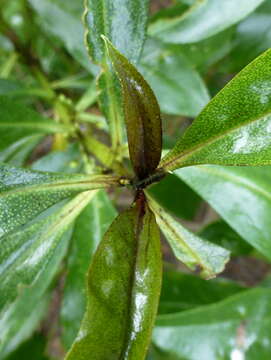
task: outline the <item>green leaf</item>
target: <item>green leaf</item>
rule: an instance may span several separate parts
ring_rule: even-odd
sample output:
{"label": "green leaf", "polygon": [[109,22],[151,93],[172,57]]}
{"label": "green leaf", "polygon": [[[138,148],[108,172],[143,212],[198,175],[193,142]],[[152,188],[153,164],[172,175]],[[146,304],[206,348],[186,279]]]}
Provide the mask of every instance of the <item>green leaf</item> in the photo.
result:
{"label": "green leaf", "polygon": [[167,170],[173,170],[179,167],[200,164],[241,165],[266,165],[271,163],[270,129],[271,123],[271,50],[268,50],[245,68],[216,95],[200,114],[171,151],[163,158],[160,166]]}
{"label": "green leaf", "polygon": [[2,151],[0,153],[0,162],[3,162],[8,163],[11,165],[18,166],[22,166],[29,156],[30,154],[42,139],[43,135],[36,135],[32,136],[29,136],[21,139],[13,143]]}
{"label": "green leaf", "polygon": [[247,255],[251,252],[253,248],[246,242],[225,222],[221,219],[210,224],[200,231],[199,235],[204,238],[212,242],[229,250],[233,256],[243,255]]}
{"label": "green leaf", "polygon": [[154,216],[148,208],[142,209],[139,202],[136,206],[120,214],[108,230],[99,246],[90,269],[88,280],[88,307],[78,337],[66,358],[68,360],[84,360],[91,357],[93,360],[116,359],[144,360],[146,354],[157,309],[161,282],[161,260],[159,231],[155,222]]}
{"label": "green leaf", "polygon": [[235,167],[199,166],[194,166],[176,171],[175,173],[210,204],[221,216],[240,236],[263,254],[269,259],[271,259],[271,248],[270,237],[271,225],[270,221],[271,207],[271,190],[270,186],[271,180],[271,171],[270,167],[241,168]]}
{"label": "green leaf", "polygon": [[42,28],[43,28],[45,32],[51,34],[61,41],[71,55],[83,66],[93,74],[97,74],[97,68],[90,61],[84,43],[84,28],[81,19],[83,12],[83,6],[80,5],[79,11],[73,12],[72,5],[73,2],[69,1],[68,2],[52,0],[28,0],[33,8],[39,16],[38,19]]}
{"label": "green leaf", "polygon": [[148,191],[157,202],[168,211],[174,215],[188,220],[193,220],[202,202],[201,198],[185,183],[180,179],[177,176],[169,174],[161,181],[152,185],[148,190]]}
{"label": "green leaf", "polygon": [[160,160],[162,145],[162,130],[159,106],[153,92],[142,76],[133,65],[129,63],[127,59],[115,49],[113,45],[103,36],[107,47],[109,56],[120,80],[122,87],[122,92],[124,107],[125,119],[127,131],[130,157],[134,170],[139,179],[143,179],[154,172]]}
{"label": "green leaf", "polygon": [[162,19],[150,25],[149,29],[149,33],[151,36],[155,36],[166,42],[175,43],[193,43],[208,38],[213,35],[220,32],[238,22],[244,18],[265,0],[241,0],[237,2],[234,0],[220,0],[219,2],[216,0],[198,0],[188,11],[180,16],[177,16],[173,18]]}
{"label": "green leaf", "polygon": [[103,63],[105,58],[105,53],[104,44],[101,38],[101,35],[105,35],[108,39],[110,39],[117,49],[133,62],[137,61],[141,52],[145,37],[145,30],[148,17],[148,0],[103,0],[99,1],[93,0],[86,0],[85,22],[85,26],[87,30],[87,41],[89,52],[94,62]]}
{"label": "green leaf", "polygon": [[271,348],[270,340],[271,318],[271,289],[253,289],[241,293],[216,304],[209,305],[200,307],[196,309],[178,313],[160,316],[157,322],[153,337],[154,342],[163,353],[175,355],[186,360],[210,360],[244,358],[248,360],[269,359]]}
{"label": "green leaf", "polygon": [[36,334],[28,340],[25,343],[21,345],[19,349],[10,355],[7,359],[8,360],[19,360],[17,359],[24,360],[49,360],[49,358],[48,357],[44,355],[45,351],[46,343],[46,338],[41,335]]}
{"label": "green leaf", "polygon": [[237,25],[234,41],[234,46],[228,58],[223,62],[222,69],[228,72],[235,72],[239,71],[257,56],[271,47],[271,3],[267,0],[253,13]]}
{"label": "green leaf", "polygon": [[42,135],[54,133],[59,132],[65,132],[69,130],[69,127],[59,124],[45,118],[41,115],[33,110],[20,103],[17,103],[13,100],[6,97],[0,96],[0,130],[1,134],[0,143],[0,152],[4,150],[9,146],[20,139],[24,137],[36,135]]}
{"label": "green leaf", "polygon": [[206,87],[200,76],[182,52],[178,48],[152,40],[148,40],[144,48],[143,56],[140,63],[140,70],[153,89],[158,99],[162,112],[170,114],[190,116],[196,116],[208,102],[210,98]]}
{"label": "green leaf", "polygon": [[67,261],[67,265],[68,273],[65,282],[61,311],[62,338],[64,344],[67,349],[71,346],[78,332],[86,307],[85,278],[91,259],[101,239],[116,215],[116,211],[106,194],[103,190],[100,190],[93,198],[77,219],[74,226],[72,237],[71,249]]}
{"label": "green leaf", "polygon": [[12,167],[6,164],[0,163],[0,236],[31,220],[44,210],[62,200],[84,191],[101,188],[110,186],[118,183],[118,178],[113,176],[105,175],[89,175],[71,174],[73,175],[54,173],[40,172]]}
{"label": "green leaf", "polygon": [[224,269],[226,263],[229,259],[229,252],[221,247],[207,241],[194,234],[185,228],[168,214],[151,198],[148,196],[150,207],[155,214],[157,223],[167,239],[176,257],[180,260],[192,270],[199,272],[202,277],[209,279],[214,277]]}
{"label": "green leaf", "polygon": [[236,283],[219,277],[208,281],[202,279],[193,275],[183,273],[171,270],[163,272],[162,288],[159,306],[159,314],[174,313],[190,309],[195,308],[201,305],[205,305],[217,302],[223,300],[227,297],[231,296],[236,293],[245,290],[246,288]]}
{"label": "green leaf", "polygon": [[39,276],[43,269],[50,260],[62,237],[67,228],[95,194],[93,190],[78,195],[66,205],[52,215],[20,229],[7,235],[3,235],[0,239],[1,244],[0,253],[0,284],[1,289],[0,310],[4,309],[6,305],[14,300],[18,294],[19,286],[26,285],[31,285],[35,279]]}

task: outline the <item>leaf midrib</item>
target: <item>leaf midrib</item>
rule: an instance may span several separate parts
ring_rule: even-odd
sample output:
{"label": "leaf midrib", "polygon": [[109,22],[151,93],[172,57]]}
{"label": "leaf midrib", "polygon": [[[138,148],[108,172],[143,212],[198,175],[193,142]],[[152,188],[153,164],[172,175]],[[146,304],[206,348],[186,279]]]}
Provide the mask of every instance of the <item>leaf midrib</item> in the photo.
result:
{"label": "leaf midrib", "polygon": [[[199,144],[193,147],[172,159],[171,159],[166,162],[164,164],[162,159],[161,166],[162,169],[166,169],[181,160],[184,160],[206,147],[220,140],[230,134],[243,127],[245,127],[254,123],[271,114],[271,109],[267,109],[269,110],[267,112],[262,114],[258,117],[252,120],[247,121],[240,124],[239,125],[232,128],[221,134],[215,136],[211,138],[205,142]],[[181,164],[177,166],[180,167],[185,166],[185,164]],[[184,134],[183,139],[185,135],[186,134]]]}

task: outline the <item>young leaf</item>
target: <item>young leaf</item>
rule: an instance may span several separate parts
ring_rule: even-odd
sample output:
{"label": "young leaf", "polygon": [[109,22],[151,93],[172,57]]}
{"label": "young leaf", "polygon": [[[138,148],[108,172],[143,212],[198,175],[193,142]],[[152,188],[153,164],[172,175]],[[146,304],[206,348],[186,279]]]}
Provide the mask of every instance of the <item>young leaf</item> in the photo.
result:
{"label": "young leaf", "polygon": [[67,262],[67,268],[68,272],[66,277],[61,310],[62,339],[66,348],[69,349],[77,334],[86,308],[85,278],[91,259],[97,247],[105,232],[116,216],[116,211],[113,206],[105,191],[100,189],[76,220],[73,231],[71,247]]}
{"label": "young leaf", "polygon": [[271,293],[270,289],[258,289],[247,290],[215,304],[200,307],[179,313],[158,316],[157,326],[154,331],[153,338],[154,343],[164,354],[175,354],[178,359],[196,360],[241,359],[269,359],[271,350],[270,338],[271,324]]}
{"label": "young leaf", "polygon": [[185,13],[180,16],[166,19],[162,19],[150,25],[149,34],[158,38],[166,42],[175,43],[194,43],[209,37],[231,26],[244,18],[265,0],[239,0],[238,2],[235,0],[197,0],[193,6]]}
{"label": "young leaf", "polygon": [[69,130],[68,127],[54,122],[45,118],[33,110],[20,103],[17,103],[13,100],[3,96],[0,96],[0,134],[1,132],[0,141],[0,153],[15,142],[23,138],[28,136],[49,134],[59,132],[64,132]]}
{"label": "young leaf", "polygon": [[155,222],[154,216],[148,208],[142,209],[138,203],[136,206],[119,215],[108,230],[98,248],[89,271],[88,282],[88,307],[77,338],[71,350],[66,357],[67,360],[84,360],[89,357],[94,360],[116,359],[144,360],[146,354],[157,309],[161,282],[161,260],[159,231]]}
{"label": "young leaf", "polygon": [[118,183],[118,178],[113,176],[105,175],[96,175],[64,174],[34,171],[12,167],[6,164],[0,163],[0,236],[31,220],[44,210],[62,200],[84,191],[106,187],[113,185]]}
{"label": "young leaf", "polygon": [[229,252],[225,249],[201,238],[191,232],[185,228],[162,209],[149,195],[148,199],[150,206],[156,217],[157,223],[167,239],[176,257],[189,267],[192,271],[199,271],[202,277],[209,279],[215,277],[218,273],[222,272],[229,258]]}
{"label": "young leaf", "polygon": [[7,304],[12,302],[18,294],[19,286],[26,285],[31,285],[39,276],[48,262],[52,257],[60,242],[64,233],[75,218],[88,203],[95,194],[95,191],[90,191],[78,195],[59,210],[44,219],[42,219],[27,227],[20,228],[19,230],[3,236],[0,239],[1,244],[0,251],[0,287],[2,295],[0,299],[0,312],[4,309]]}
{"label": "young leaf", "polygon": [[271,167],[240,168],[236,167],[228,167],[208,166],[204,166],[195,166],[177,170],[175,173],[210,204],[229,224],[244,239],[269,259],[271,259],[271,246],[270,239],[271,225],[270,221],[271,211],[271,195],[270,191],[271,175]]}
{"label": "young leaf", "polygon": [[270,143],[271,121],[271,48],[255,60],[244,69],[217,94],[195,120],[175,146],[162,160],[160,166],[167,170],[173,170],[179,167],[201,164],[240,165],[264,165],[271,164],[271,147]]}
{"label": "young leaf", "polygon": [[153,92],[142,76],[128,60],[114,48],[114,46],[103,36],[107,47],[109,56],[121,82],[125,117],[128,138],[130,158],[135,172],[139,179],[143,179],[154,172],[160,160],[162,144],[162,132],[160,112],[159,106]]}

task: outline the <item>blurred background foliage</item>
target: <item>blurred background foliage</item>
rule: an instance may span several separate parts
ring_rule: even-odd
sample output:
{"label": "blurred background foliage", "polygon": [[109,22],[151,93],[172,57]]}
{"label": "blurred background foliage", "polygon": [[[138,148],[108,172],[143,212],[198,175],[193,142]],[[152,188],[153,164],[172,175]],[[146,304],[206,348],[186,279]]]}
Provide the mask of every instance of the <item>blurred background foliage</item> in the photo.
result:
{"label": "blurred background foliage", "polygon": [[[153,196],[173,215],[181,219],[183,223],[209,240],[230,250],[232,255],[224,272],[217,278],[207,282],[190,273],[187,268],[175,260],[169,247],[164,243],[165,270],[158,319],[148,360],[215,360],[230,359],[269,360],[271,356],[271,327],[270,254],[263,256],[252,246],[246,227],[246,219],[242,225],[233,212],[218,207],[217,201],[233,201],[233,205],[259,223],[259,232],[265,232],[267,241],[271,241],[271,209],[271,196],[270,167],[263,170],[248,168],[246,173],[241,169],[238,178],[253,178],[256,184],[266,177],[266,221],[261,222],[262,209],[257,209],[257,194],[251,195],[255,197],[255,202],[247,203],[237,189],[232,200],[229,192],[217,199],[210,197],[208,191],[198,189],[192,178],[201,175],[194,173],[190,177],[171,175],[150,189]],[[108,125],[97,103],[98,94],[94,83],[99,68],[90,61],[84,42],[84,29],[81,19],[83,11],[83,1],[63,0],[0,0],[0,95],[14,102],[27,105],[46,117],[62,123],[72,117],[84,133],[95,134],[103,145],[109,145]],[[168,41],[163,29],[168,20],[185,13],[197,0],[151,0],[149,28],[142,53],[137,66],[152,87],[159,101],[163,115],[164,149],[170,148],[213,96],[217,93],[245,66],[262,52],[271,46],[271,0],[264,1],[253,11],[241,20],[202,40],[184,43]],[[68,319],[69,307],[60,314],[61,296],[65,291],[65,279],[77,264],[72,258],[66,260],[64,248],[61,269],[57,276],[50,279],[48,288],[29,313],[29,308],[24,311],[24,303],[18,304],[0,322],[3,344],[0,359],[19,360],[61,359],[74,338],[77,328],[69,329],[69,322],[80,321],[82,304],[79,313]],[[83,166],[75,137],[33,135],[29,137],[21,137],[5,149],[0,146],[0,160],[15,165],[31,166],[40,170],[74,172]],[[122,191],[110,195],[113,205],[121,210],[130,200],[131,194]],[[105,225],[115,214],[115,209],[110,207],[108,219],[103,221]],[[88,219],[92,218],[90,206],[83,215]],[[211,186],[215,179],[206,177],[205,181]],[[223,194],[223,180],[220,189]]]}

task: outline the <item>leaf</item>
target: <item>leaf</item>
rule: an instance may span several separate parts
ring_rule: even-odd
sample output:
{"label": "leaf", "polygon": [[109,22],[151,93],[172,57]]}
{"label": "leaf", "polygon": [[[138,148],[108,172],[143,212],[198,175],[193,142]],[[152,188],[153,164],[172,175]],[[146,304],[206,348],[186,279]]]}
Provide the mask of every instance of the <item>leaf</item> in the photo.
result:
{"label": "leaf", "polygon": [[269,359],[271,348],[270,342],[271,316],[271,293],[270,289],[252,289],[231,297],[215,304],[200,307],[196,309],[174,314],[163,315],[158,318],[157,325],[154,331],[153,339],[156,346],[162,351],[167,354],[171,354],[187,360],[211,360],[237,358],[245,358],[249,360],[264,359]]}
{"label": "leaf", "polygon": [[218,273],[222,272],[229,258],[229,252],[225,249],[209,242],[192,233],[175,220],[160,207],[149,195],[148,200],[150,207],[155,214],[157,223],[167,239],[176,257],[180,260],[192,270],[199,272],[202,277],[209,279],[215,277]]}
{"label": "leaf", "polygon": [[91,191],[80,194],[52,215],[44,219],[37,221],[33,224],[6,235],[3,235],[0,239],[1,244],[0,253],[0,284],[1,289],[0,312],[10,303],[15,300],[18,293],[18,286],[27,285],[31,285],[39,275],[50,260],[62,237],[67,228],[95,194],[95,192]]}
{"label": "leaf", "polygon": [[154,214],[147,208],[143,209],[138,205],[120,214],[108,230],[99,246],[92,263],[88,278],[88,307],[77,338],[71,350],[66,357],[67,360],[82,360],[90,357],[94,360],[119,359],[143,360],[146,354],[157,309],[161,282],[161,260],[159,231],[155,222]]}
{"label": "leaf", "polygon": [[193,66],[177,46],[175,47],[150,39],[146,42],[140,64],[140,70],[153,89],[158,99],[162,112],[170,114],[189,116],[196,116],[209,101],[209,96],[207,88],[200,76]]}
{"label": "leaf", "polygon": [[149,30],[149,34],[158,38],[166,42],[175,43],[194,43],[212,36],[220,32],[238,22],[244,18],[265,0],[241,0],[237,2],[234,0],[220,0],[219,2],[216,0],[198,0],[187,12],[174,18],[162,19],[150,25]]}
{"label": "leaf", "polygon": [[116,211],[106,194],[103,190],[100,190],[93,198],[76,220],[73,231],[71,248],[68,256],[67,263],[68,274],[66,278],[62,302],[61,311],[62,338],[64,344],[67,349],[71,346],[78,332],[86,307],[85,278],[91,259],[101,239],[116,215]]}
{"label": "leaf", "polygon": [[227,223],[222,220],[218,220],[208,225],[200,231],[199,235],[203,237],[211,242],[223,247],[230,251],[233,256],[243,255],[247,255],[252,252],[253,248],[242,239],[239,234],[236,233]]}
{"label": "leaf", "polygon": [[193,275],[187,274],[172,270],[168,270],[163,273],[162,289],[161,294],[158,314],[174,313],[194,309],[201,305],[205,305],[217,302],[225,299],[226,298],[246,289],[246,288],[232,281],[218,277],[207,281]]}
{"label": "leaf", "polygon": [[84,43],[84,30],[81,18],[83,12],[83,8],[80,4],[80,8],[75,12],[73,11],[72,6],[73,2],[56,1],[46,0],[41,1],[39,0],[28,0],[33,8],[39,16],[38,19],[42,28],[46,31],[44,32],[51,34],[62,42],[72,57],[73,57],[83,66],[93,74],[97,74],[97,67],[90,62]]}
{"label": "leaf", "polygon": [[145,37],[145,30],[148,17],[148,0],[103,0],[99,1],[93,0],[86,0],[85,25],[87,32],[86,36],[89,52],[94,62],[103,63],[105,58],[105,53],[104,44],[101,38],[101,34],[109,38],[119,51],[124,54],[127,58],[133,62],[136,62],[139,58]]}
{"label": "leaf", "polygon": [[229,72],[235,72],[239,71],[251,61],[258,56],[264,51],[271,47],[271,6],[269,1],[264,1],[262,5],[257,8],[257,10],[237,25],[233,50],[229,55],[229,56],[222,66],[223,70]]}
{"label": "leaf", "polygon": [[206,166],[196,166],[178,170],[175,173],[210,204],[221,216],[240,236],[263,254],[270,260],[271,256],[270,234],[271,228],[270,218],[271,210],[271,193],[270,189],[271,177],[271,167],[266,167],[244,168],[230,167]]}
{"label": "leaf", "polygon": [[271,50],[268,50],[245,68],[216,95],[200,114],[171,151],[162,160],[160,166],[167,170],[173,170],[179,167],[200,164],[241,165],[266,165],[271,163],[270,129],[271,123],[271,69],[270,65],[271,57]]}
{"label": "leaf", "polygon": [[24,137],[36,135],[42,135],[54,133],[59,132],[66,132],[71,129],[69,127],[59,124],[45,118],[33,110],[20,103],[17,103],[13,100],[3,96],[0,96],[0,130],[1,134],[0,143],[0,152],[4,150],[9,146],[20,139]]}
{"label": "leaf", "polygon": [[[148,190],[152,197],[164,208],[175,216],[183,218],[187,220],[193,220],[202,202],[200,197],[186,184],[177,177],[177,176],[169,174],[161,181],[152,185]],[[176,199],[181,199],[181,201],[176,201]]]}
{"label": "leaf", "polygon": [[44,355],[46,344],[46,338],[41,335],[37,334],[36,334],[28,340],[23,344],[22,344],[20,348],[9,356],[6,360],[17,360],[18,358],[21,360],[49,360],[49,358],[48,357]]}
{"label": "leaf", "polygon": [[39,143],[42,139],[43,135],[35,135],[33,136],[28,136],[19,140],[12,144],[2,151],[0,153],[0,162],[3,162],[8,163],[11,165],[18,166],[22,166],[25,162],[33,150]]}
{"label": "leaf", "polygon": [[123,55],[121,55],[107,39],[103,37],[107,47],[109,56],[120,80],[122,87],[122,93],[129,148],[130,158],[135,172],[139,179],[143,179],[154,172],[160,160],[162,144],[162,132],[159,106],[152,90],[138,71],[128,61]]}
{"label": "leaf", "polygon": [[44,210],[62,200],[84,191],[106,187],[113,185],[118,183],[118,178],[113,176],[105,175],[85,175],[75,174],[71,175],[65,174],[40,172],[12,167],[6,164],[0,163],[0,236],[31,220]]}

